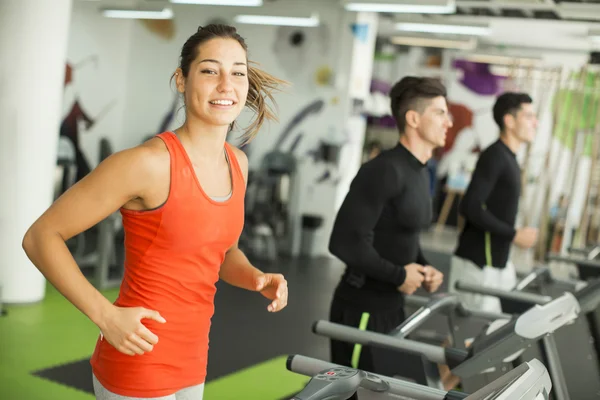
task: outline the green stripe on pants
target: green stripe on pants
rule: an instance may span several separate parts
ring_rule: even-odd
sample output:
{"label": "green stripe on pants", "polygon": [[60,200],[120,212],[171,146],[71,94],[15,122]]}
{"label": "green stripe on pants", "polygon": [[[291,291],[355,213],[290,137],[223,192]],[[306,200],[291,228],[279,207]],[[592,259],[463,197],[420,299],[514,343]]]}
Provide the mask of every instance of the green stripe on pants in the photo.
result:
{"label": "green stripe on pants", "polygon": [[[358,365],[362,348],[362,344],[355,344],[355,346],[353,350],[352,358],[351,362],[352,368],[358,368]],[[366,312],[362,314],[358,330],[366,330],[367,327],[370,314]]]}

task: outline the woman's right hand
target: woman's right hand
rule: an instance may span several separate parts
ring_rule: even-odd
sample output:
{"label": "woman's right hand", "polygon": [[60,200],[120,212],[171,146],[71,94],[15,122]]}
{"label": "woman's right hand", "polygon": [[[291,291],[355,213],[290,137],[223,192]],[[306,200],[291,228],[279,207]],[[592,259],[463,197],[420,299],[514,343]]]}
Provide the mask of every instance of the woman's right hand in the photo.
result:
{"label": "woman's right hand", "polygon": [[140,355],[152,351],[158,340],[157,336],[142,324],[142,319],[150,319],[163,323],[167,322],[157,311],[149,310],[142,307],[120,307],[114,306],[106,317],[100,329],[104,339],[119,351],[128,355]]}

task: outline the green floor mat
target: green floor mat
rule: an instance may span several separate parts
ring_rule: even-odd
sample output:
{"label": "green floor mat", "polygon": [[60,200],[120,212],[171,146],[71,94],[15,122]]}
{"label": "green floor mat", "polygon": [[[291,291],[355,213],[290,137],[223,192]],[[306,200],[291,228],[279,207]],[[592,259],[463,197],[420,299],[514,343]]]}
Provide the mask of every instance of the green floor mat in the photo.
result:
{"label": "green floor mat", "polygon": [[282,356],[264,362],[207,383],[205,390],[205,400],[217,399],[221,400],[246,399],[278,400],[290,398],[302,389],[308,381],[308,377],[291,372],[286,369],[287,356]]}

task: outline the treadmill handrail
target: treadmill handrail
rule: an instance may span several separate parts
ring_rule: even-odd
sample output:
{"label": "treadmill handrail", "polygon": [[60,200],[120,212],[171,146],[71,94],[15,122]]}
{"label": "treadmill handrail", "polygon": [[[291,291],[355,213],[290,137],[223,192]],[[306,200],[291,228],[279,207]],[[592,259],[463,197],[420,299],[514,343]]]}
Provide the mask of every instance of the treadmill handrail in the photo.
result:
{"label": "treadmill handrail", "polygon": [[[485,311],[470,308],[466,306],[460,300],[456,305],[455,310],[462,316],[472,316],[476,318],[491,321],[499,319],[511,319],[511,314]],[[428,297],[416,295],[409,295],[405,297],[405,304],[414,307],[422,307],[427,305],[430,301]],[[439,311],[447,316],[450,310],[444,309]]]}
{"label": "treadmill handrail", "polygon": [[407,336],[433,316],[439,312],[444,312],[455,307],[459,301],[457,296],[452,294],[441,294],[433,297],[423,306],[408,317],[405,321],[388,334],[398,338],[403,338]]}
{"label": "treadmill handrail", "polygon": [[[373,373],[367,373],[373,377],[388,384],[388,393],[413,398],[417,398],[420,400],[445,400],[448,392],[407,381],[389,377]],[[313,358],[300,355],[290,355],[287,360],[286,367],[289,371],[308,376],[315,376],[322,373],[327,370],[338,368],[347,368],[336,364]]]}
{"label": "treadmill handrail", "polygon": [[539,279],[549,277],[551,274],[550,268],[546,266],[541,266],[543,267],[538,267],[533,269],[529,274],[519,281],[515,287],[515,290],[520,291],[524,289],[529,285]]}
{"label": "treadmill handrail", "polygon": [[563,262],[595,268],[600,268],[600,260],[595,259],[591,260],[586,257],[581,256],[565,255],[551,253],[547,255],[547,259],[553,261]]}
{"label": "treadmill handrail", "polygon": [[484,295],[494,296],[503,299],[515,301],[522,303],[527,303],[532,305],[539,304],[544,304],[552,300],[552,296],[547,296],[530,293],[515,291],[510,291],[482,286],[465,282],[459,281],[456,282],[455,287],[457,290]]}
{"label": "treadmill handrail", "polygon": [[573,322],[578,318],[580,311],[579,305],[574,295],[568,292],[546,304],[534,306],[516,318],[509,321],[496,321],[484,332],[477,336],[469,348],[469,357],[451,370],[453,374],[462,377],[468,377],[479,373],[487,368],[496,366],[500,362],[506,362],[511,360],[526,349],[530,344],[539,340],[548,334],[565,325]]}
{"label": "treadmill handrail", "polygon": [[[374,345],[380,347],[386,347],[401,351],[408,351],[421,353],[431,362],[442,364],[448,364],[446,353],[447,349],[442,347],[403,338],[398,338],[385,334],[363,330],[339,324],[324,320],[319,320],[313,326],[313,332],[317,334],[337,340],[364,345]],[[460,350],[466,358],[467,352]]]}
{"label": "treadmill handrail", "polygon": [[600,255],[600,246],[597,245],[593,247],[580,248],[572,247],[568,247],[568,253],[575,254],[583,255],[584,256],[589,260],[593,260],[599,253]]}
{"label": "treadmill handrail", "polygon": [[[543,399],[547,400],[553,384],[545,367],[539,360],[533,359],[521,364],[470,395],[453,391],[453,398],[462,398],[466,400],[538,400],[541,393]],[[422,400],[440,400],[451,398],[448,392],[403,380],[372,373],[367,373],[375,380],[385,382],[388,386],[387,394],[400,396]],[[346,368],[339,365],[313,358],[300,355],[290,355],[287,360],[286,367],[289,371],[303,375],[312,377],[331,369],[340,368]]]}
{"label": "treadmill handrail", "polygon": [[587,282],[586,285],[576,292],[575,295],[579,303],[583,313],[587,313],[595,311],[600,305],[600,278],[596,278]]}

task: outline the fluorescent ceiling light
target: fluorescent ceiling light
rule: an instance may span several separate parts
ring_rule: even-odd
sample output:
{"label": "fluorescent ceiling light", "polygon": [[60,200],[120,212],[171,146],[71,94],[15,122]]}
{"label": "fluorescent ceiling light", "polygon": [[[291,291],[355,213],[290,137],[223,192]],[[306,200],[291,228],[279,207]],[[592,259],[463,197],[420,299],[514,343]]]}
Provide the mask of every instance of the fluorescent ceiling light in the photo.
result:
{"label": "fluorescent ceiling light", "polygon": [[451,14],[455,13],[456,9],[454,2],[444,5],[436,5],[418,4],[418,0],[415,0],[415,4],[383,3],[356,2],[346,3],[344,8],[349,11],[363,12],[400,13],[440,14]]}
{"label": "fluorescent ceiling light", "polygon": [[416,37],[406,37],[398,36],[396,37],[391,37],[390,42],[397,45],[401,45],[421,47],[449,48],[453,49],[472,50],[476,47],[477,41],[473,38],[464,41],[458,40],[439,39]]}
{"label": "fluorescent ceiling light", "polygon": [[406,23],[402,22],[395,25],[396,30],[405,31],[417,32],[450,34],[467,35],[475,35],[480,36],[485,35],[489,35],[490,31],[489,27],[479,26],[451,25],[420,23]]}
{"label": "fluorescent ceiling light", "polygon": [[235,6],[262,6],[262,0],[170,0],[171,3],[185,4],[208,5]]}
{"label": "fluorescent ceiling light", "polygon": [[468,54],[458,56],[458,58],[464,59],[468,61],[491,64],[500,65],[511,65],[532,66],[542,61],[538,58],[525,57],[507,56],[502,55],[482,54]]}
{"label": "fluorescent ceiling light", "polygon": [[270,16],[264,15],[239,15],[234,18],[235,22],[245,24],[271,25],[286,26],[314,27],[319,25],[319,19],[315,14],[308,18],[300,17]]}
{"label": "fluorescent ceiling light", "polygon": [[102,13],[105,17],[112,18],[139,19],[171,19],[173,16],[173,11],[169,8],[165,8],[161,10],[146,10],[124,9],[103,9]]}

